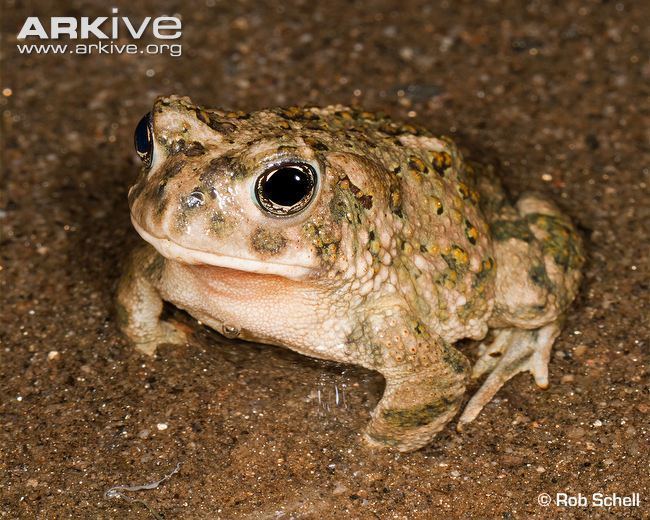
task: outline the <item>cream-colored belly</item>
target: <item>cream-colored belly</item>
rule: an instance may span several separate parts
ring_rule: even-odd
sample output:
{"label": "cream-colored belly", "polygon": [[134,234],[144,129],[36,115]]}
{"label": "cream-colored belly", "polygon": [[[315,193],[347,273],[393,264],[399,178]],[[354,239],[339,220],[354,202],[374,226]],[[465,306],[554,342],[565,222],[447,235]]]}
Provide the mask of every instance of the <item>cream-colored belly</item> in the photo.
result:
{"label": "cream-colored belly", "polygon": [[323,326],[329,312],[321,291],[305,282],[299,282],[272,275],[260,275],[221,267],[189,265],[166,261],[159,287],[162,297],[187,312],[202,323],[227,336],[282,346],[312,356],[329,359],[343,348],[348,327],[343,322],[334,327]]}

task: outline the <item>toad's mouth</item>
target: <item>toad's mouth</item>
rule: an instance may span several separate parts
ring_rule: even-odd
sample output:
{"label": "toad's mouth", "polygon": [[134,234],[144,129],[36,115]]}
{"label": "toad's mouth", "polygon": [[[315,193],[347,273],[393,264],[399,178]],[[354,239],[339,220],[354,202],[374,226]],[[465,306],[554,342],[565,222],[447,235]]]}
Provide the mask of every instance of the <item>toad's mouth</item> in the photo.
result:
{"label": "toad's mouth", "polygon": [[286,264],[236,257],[189,248],[181,245],[167,238],[154,236],[143,228],[132,216],[131,220],[134,227],[140,236],[154,247],[165,258],[187,264],[213,266],[259,274],[276,275],[295,280],[303,279],[313,272],[312,268],[304,265]]}

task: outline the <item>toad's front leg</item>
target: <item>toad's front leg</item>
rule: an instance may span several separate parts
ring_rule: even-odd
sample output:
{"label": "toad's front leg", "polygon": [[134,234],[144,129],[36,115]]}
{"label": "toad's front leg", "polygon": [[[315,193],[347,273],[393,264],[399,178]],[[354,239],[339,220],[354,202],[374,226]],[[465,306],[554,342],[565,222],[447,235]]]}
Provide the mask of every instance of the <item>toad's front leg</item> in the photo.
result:
{"label": "toad's front leg", "polygon": [[388,318],[383,325],[387,327],[376,336],[381,341],[373,340],[373,349],[382,348],[385,367],[376,367],[384,376],[386,380],[384,395],[372,413],[372,419],[365,432],[365,439],[371,446],[392,447],[403,452],[413,451],[427,445],[433,438],[455,415],[462,401],[469,372],[469,364],[466,358],[454,348],[428,332],[422,323],[407,318],[399,319]]}
{"label": "toad's front leg", "polygon": [[174,344],[185,344],[187,340],[186,334],[169,323],[160,319],[163,308],[163,300],[155,285],[155,281],[160,279],[164,265],[165,259],[157,253],[153,247],[146,245],[135,250],[130,256],[118,286],[116,301],[118,324],[123,332],[135,345],[138,350],[149,355],[153,355],[158,345],[167,343]]}

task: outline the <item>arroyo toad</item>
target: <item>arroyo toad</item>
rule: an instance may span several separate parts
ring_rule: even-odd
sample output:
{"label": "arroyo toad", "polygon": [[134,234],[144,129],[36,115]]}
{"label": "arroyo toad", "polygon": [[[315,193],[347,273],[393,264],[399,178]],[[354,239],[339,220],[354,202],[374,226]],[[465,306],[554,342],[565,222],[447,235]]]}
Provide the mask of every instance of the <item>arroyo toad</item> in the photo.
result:
{"label": "arroyo toad", "polygon": [[[185,343],[185,334],[159,318],[165,299],[225,335],[282,346],[313,357],[356,364],[379,371],[386,378],[386,389],[364,434],[368,443],[408,451],[423,447],[457,413],[469,378],[489,374],[460,417],[459,426],[471,421],[506,381],[521,371],[531,371],[539,387],[548,386],[547,363],[565,311],[576,295],[583,258],[581,241],[569,220],[549,201],[528,193],[511,205],[492,169],[466,162],[452,142],[411,125],[395,123],[385,117],[344,107],[275,109],[248,113],[204,109],[182,96],[161,97],[136,129],[136,148],[145,165],[129,194],[132,222],[147,243],[132,254],[118,290],[118,315],[122,329],[142,352],[153,353],[159,343]],[[484,339],[491,330],[491,341],[480,345],[480,357],[471,371],[466,357],[452,345],[462,338]]]}

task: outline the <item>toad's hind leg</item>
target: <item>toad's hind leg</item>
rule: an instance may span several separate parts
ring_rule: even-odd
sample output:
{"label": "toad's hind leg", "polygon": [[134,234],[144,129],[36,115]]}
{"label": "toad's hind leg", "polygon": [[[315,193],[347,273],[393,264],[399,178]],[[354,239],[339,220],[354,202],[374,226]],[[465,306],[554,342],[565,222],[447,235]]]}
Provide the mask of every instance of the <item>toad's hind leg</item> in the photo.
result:
{"label": "toad's hind leg", "polygon": [[458,423],[459,428],[473,420],[485,405],[507,381],[520,372],[531,371],[539,387],[548,387],[548,364],[553,343],[559,334],[562,318],[577,292],[584,258],[582,242],[574,227],[556,206],[538,195],[527,194],[522,196],[514,207],[506,205],[492,215],[491,225],[497,269],[495,288],[495,308],[489,324],[496,334],[493,343],[479,346],[480,357],[473,369],[472,377],[477,378],[489,372],[487,379],[467,405]]}
{"label": "toad's hind leg", "polygon": [[498,330],[492,344],[480,344],[479,351],[480,356],[472,369],[472,378],[476,379],[489,372],[489,376],[467,404],[459,420],[457,428],[460,430],[466,424],[474,420],[483,408],[506,382],[518,373],[527,371],[531,372],[537,385],[541,388],[548,388],[548,365],[553,344],[561,330],[557,321],[537,329],[529,330],[510,328]]}

